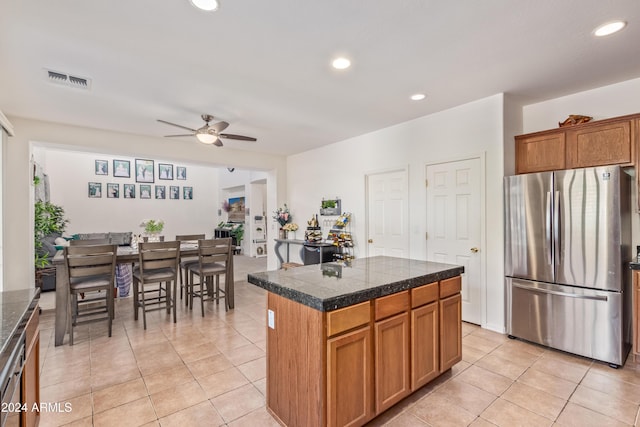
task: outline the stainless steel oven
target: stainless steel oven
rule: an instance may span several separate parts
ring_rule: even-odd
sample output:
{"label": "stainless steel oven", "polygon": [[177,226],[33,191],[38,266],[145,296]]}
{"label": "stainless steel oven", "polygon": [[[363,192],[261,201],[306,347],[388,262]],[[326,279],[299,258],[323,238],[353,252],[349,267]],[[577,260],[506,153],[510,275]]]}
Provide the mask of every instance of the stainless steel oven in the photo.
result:
{"label": "stainless steel oven", "polygon": [[4,356],[2,372],[0,373],[1,395],[1,399],[0,426],[5,427],[21,426],[21,414],[24,409],[21,403],[21,386],[22,372],[25,361],[25,334],[23,329],[21,333],[16,333],[10,340],[7,346],[9,354]]}

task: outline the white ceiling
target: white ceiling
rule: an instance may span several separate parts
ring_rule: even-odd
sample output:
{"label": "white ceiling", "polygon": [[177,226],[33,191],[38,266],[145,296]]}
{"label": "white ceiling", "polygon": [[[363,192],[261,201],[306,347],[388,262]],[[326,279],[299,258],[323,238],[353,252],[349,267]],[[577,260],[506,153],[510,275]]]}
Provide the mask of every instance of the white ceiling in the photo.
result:
{"label": "white ceiling", "polygon": [[[213,14],[192,8],[188,0],[50,0],[2,0],[0,13],[0,111],[15,116],[158,137],[183,131],[155,121],[161,119],[195,128],[201,126],[200,114],[209,113],[232,124],[225,132],[257,137],[258,143],[225,140],[225,148],[291,154],[349,138],[501,92],[514,94],[526,104],[640,77],[640,2],[636,0],[455,0],[320,0],[220,0],[221,8]],[[90,91],[56,85],[45,79],[45,68],[92,79]],[[595,26],[613,19],[624,19],[630,24],[619,34],[597,39],[591,35]],[[330,68],[330,59],[340,53],[352,59],[352,68],[340,72]],[[415,91],[427,93],[427,99],[418,103],[408,99]],[[195,144],[195,138],[175,138],[175,144]]]}

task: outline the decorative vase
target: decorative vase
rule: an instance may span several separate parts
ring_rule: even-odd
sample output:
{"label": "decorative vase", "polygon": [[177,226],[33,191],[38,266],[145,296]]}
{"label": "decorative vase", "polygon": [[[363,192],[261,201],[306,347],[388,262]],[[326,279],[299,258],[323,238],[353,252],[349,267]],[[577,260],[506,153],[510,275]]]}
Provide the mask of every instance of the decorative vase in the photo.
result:
{"label": "decorative vase", "polygon": [[286,231],[284,229],[280,228],[279,231],[279,239],[286,239]]}

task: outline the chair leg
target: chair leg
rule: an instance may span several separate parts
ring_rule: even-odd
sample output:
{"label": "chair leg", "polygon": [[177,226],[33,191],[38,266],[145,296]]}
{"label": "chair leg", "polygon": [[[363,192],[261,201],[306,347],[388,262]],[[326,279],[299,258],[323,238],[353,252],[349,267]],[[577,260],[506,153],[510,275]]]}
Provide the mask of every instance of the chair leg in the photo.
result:
{"label": "chair leg", "polygon": [[188,292],[189,296],[189,304],[188,304],[191,310],[193,309],[193,304],[194,284],[194,275],[193,271],[189,271],[189,279],[187,279]]}
{"label": "chair leg", "polygon": [[134,315],[134,320],[138,320],[139,300],[139,294],[138,296],[139,288],[139,283],[137,280],[133,280],[133,295]]}
{"label": "chair leg", "polygon": [[177,282],[176,280],[172,280],[173,289],[171,302],[173,311],[173,319],[174,323],[177,323],[177,303],[176,299],[177,289]]}
{"label": "chair leg", "polygon": [[209,286],[210,276],[206,276],[204,277],[200,277],[201,284],[200,287],[201,312],[202,317],[204,317],[204,310],[205,288],[209,289],[208,288]]}
{"label": "chair leg", "polygon": [[[183,279],[183,270],[179,265],[178,268],[179,272],[180,288],[180,298],[182,301],[183,297],[183,288],[184,284]],[[185,275],[186,277],[186,274]]]}
{"label": "chair leg", "polygon": [[73,324],[74,320],[73,318],[74,316],[72,307],[74,306],[76,302],[76,298],[75,294],[70,294],[70,299],[68,305],[68,322],[67,329],[69,333],[69,346],[73,345]]}
{"label": "chair leg", "polygon": [[139,302],[141,306],[142,310],[143,320],[143,326],[145,331],[147,329],[146,314],[145,300],[144,291],[144,283],[140,283],[140,289],[142,293],[141,298],[139,298]]}

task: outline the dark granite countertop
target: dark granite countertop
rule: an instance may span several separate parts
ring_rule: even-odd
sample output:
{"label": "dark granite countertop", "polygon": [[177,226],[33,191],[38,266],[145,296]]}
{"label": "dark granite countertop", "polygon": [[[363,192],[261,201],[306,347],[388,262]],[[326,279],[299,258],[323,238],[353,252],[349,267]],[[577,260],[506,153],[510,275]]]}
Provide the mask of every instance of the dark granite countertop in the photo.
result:
{"label": "dark granite countertop", "polygon": [[635,262],[630,262],[629,265],[630,269],[635,270],[640,270],[640,263],[633,261]]}
{"label": "dark granite countertop", "polygon": [[23,328],[26,323],[40,296],[40,291],[37,287],[32,289],[0,292],[0,315],[1,321],[0,334],[1,346],[0,355],[4,356],[7,351],[10,352],[12,349],[6,347],[22,322]]}
{"label": "dark granite countertop", "polygon": [[464,268],[457,265],[381,256],[366,258],[361,258],[351,261],[350,266],[333,263],[316,264],[291,269],[262,272],[247,275],[249,282],[268,291],[321,311],[331,311],[433,282],[457,276],[464,272]]}

